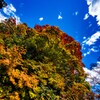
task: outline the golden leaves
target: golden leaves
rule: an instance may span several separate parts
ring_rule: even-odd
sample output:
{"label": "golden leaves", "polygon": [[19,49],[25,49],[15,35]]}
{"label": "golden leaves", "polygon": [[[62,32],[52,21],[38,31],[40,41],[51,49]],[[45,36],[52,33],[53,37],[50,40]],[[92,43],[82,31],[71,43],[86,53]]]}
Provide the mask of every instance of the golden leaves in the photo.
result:
{"label": "golden leaves", "polygon": [[9,100],[21,100],[19,96],[19,93],[17,92],[13,92],[15,93],[11,93],[13,94],[9,96]]}
{"label": "golden leaves", "polygon": [[7,67],[10,63],[10,60],[8,59],[2,59],[1,61],[0,59],[0,64],[7,65]]}
{"label": "golden leaves", "polygon": [[[18,87],[23,88],[25,86],[29,87],[30,88],[36,87],[38,85],[38,81],[36,77],[36,75],[31,74],[33,75],[28,75],[22,71],[20,71],[17,69],[11,69],[13,70],[10,69],[8,73],[9,77],[10,77],[10,81],[13,83],[11,84],[18,85]],[[17,79],[17,83],[16,81]]]}
{"label": "golden leaves", "polygon": [[[86,86],[85,79],[85,75],[83,69],[83,65],[81,59],[82,59],[82,55],[80,51],[81,47],[79,43],[74,40],[74,39],[63,32],[57,27],[48,25],[43,26],[39,26],[39,25],[35,26],[35,29],[30,28],[26,25],[24,24],[20,24],[16,26],[14,20],[10,20],[2,26],[0,22],[2,33],[1,31],[0,33],[0,37],[1,41],[0,46],[0,83],[3,88],[2,91],[4,92],[5,98],[9,97],[10,99],[11,100],[31,100],[29,99],[39,100],[82,100],[85,95],[89,92],[88,87],[88,83]],[[7,89],[7,93],[5,92]]]}

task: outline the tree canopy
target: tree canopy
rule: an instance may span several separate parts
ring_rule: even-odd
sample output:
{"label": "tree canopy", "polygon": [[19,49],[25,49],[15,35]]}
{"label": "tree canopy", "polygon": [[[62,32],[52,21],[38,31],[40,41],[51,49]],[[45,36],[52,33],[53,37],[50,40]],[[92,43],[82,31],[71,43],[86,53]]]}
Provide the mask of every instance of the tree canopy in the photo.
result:
{"label": "tree canopy", "polygon": [[37,25],[33,28],[28,27],[27,24],[23,23],[16,25],[16,21],[14,18],[10,18],[1,23],[0,24],[0,99],[7,100],[85,100],[87,97],[87,100],[93,100],[93,96],[91,92],[91,88],[89,84],[85,81],[86,75],[83,69],[84,65],[82,62],[82,58],[81,47],[79,43],[74,40],[71,36],[69,36],[58,28],[59,27],[47,25],[42,26],[38,25]]}

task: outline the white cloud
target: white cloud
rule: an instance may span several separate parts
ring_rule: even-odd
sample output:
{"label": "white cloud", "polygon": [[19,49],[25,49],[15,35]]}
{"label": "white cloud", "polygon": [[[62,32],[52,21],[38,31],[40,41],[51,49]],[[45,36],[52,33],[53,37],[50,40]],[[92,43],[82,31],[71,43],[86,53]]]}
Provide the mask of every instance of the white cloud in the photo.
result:
{"label": "white cloud", "polygon": [[84,39],[86,39],[85,35],[83,38]]}
{"label": "white cloud", "polygon": [[86,68],[83,68],[86,74],[87,73],[89,76],[88,77],[92,76],[90,77],[94,77],[98,74],[92,70],[90,70],[85,67]]}
{"label": "white cloud", "polygon": [[98,63],[97,61],[97,66],[95,67],[91,70],[90,70],[86,68],[84,68],[85,73],[89,75],[88,76],[86,79],[86,81],[88,81],[92,87],[93,86],[94,86],[98,84],[99,82],[100,84],[100,62]]}
{"label": "white cloud", "polygon": [[99,27],[100,25],[100,0],[87,0],[87,5],[89,6],[88,9],[88,14],[94,17],[96,17],[97,23]]}
{"label": "white cloud", "polygon": [[93,0],[87,0],[87,4],[90,5],[92,1]]}
{"label": "white cloud", "polygon": [[75,13],[74,11],[72,15],[76,16],[80,13],[77,11],[75,11]]}
{"label": "white cloud", "polygon": [[45,18],[41,17],[40,16],[39,21],[43,21],[44,19]]}
{"label": "white cloud", "polygon": [[100,37],[100,31],[99,31],[94,34],[89,38],[83,41],[83,44],[89,45],[90,46],[94,44],[96,43],[94,42],[98,42],[97,41]]}
{"label": "white cloud", "polygon": [[58,14],[58,19],[63,19],[61,11],[59,15]]}
{"label": "white cloud", "polygon": [[3,8],[3,14],[4,12],[5,16],[1,13],[0,14],[0,22],[4,20],[10,18],[8,17],[12,17],[16,19],[16,23],[18,24],[21,23],[20,18],[20,17],[16,15],[16,9],[12,4],[8,4],[10,5],[7,5],[7,7]]}
{"label": "white cloud", "polygon": [[88,19],[89,15],[90,14],[85,14],[84,19],[84,20]]}
{"label": "white cloud", "polygon": [[96,48],[91,48],[90,51],[94,52],[98,52],[99,50],[94,49]]}
{"label": "white cloud", "polygon": [[0,22],[1,22],[6,19],[8,18],[6,17],[0,12]]}
{"label": "white cloud", "polygon": [[99,38],[100,40],[100,31],[99,31],[97,32],[90,37],[89,38],[83,37],[84,41],[82,43],[82,49],[84,53],[83,54],[84,57],[91,54],[93,52],[99,52],[100,50],[99,49],[100,47],[97,45],[98,46],[94,45],[98,40]]}
{"label": "white cloud", "polygon": [[[92,48],[88,49],[89,50],[85,53],[83,53],[83,55],[84,57],[92,53],[93,52],[99,52],[99,51],[94,45]],[[83,48],[84,51],[86,48]]]}
{"label": "white cloud", "polygon": [[76,17],[77,16],[79,12],[77,10],[75,13]]}
{"label": "white cloud", "polygon": [[16,19],[16,24],[22,23],[21,22],[20,17],[19,17],[14,14],[14,18]]}
{"label": "white cloud", "polygon": [[[88,55],[92,52],[98,52],[99,50],[99,46],[97,46],[97,48],[92,47],[97,44],[95,43],[99,42],[97,41],[100,40],[100,31],[98,31],[92,35],[91,36],[91,37],[84,39],[83,37],[84,41],[82,43],[82,50],[85,50],[85,53],[83,54],[84,56]],[[100,26],[100,0],[85,0],[87,1],[88,9],[88,13],[85,14],[84,19],[84,20],[88,19],[89,16],[95,17],[97,22],[97,25]],[[90,23],[89,21],[89,27],[93,26],[92,25],[91,21]],[[88,48],[90,49],[87,49]]]}
{"label": "white cloud", "polygon": [[8,6],[3,9],[3,11],[5,14],[10,16],[12,14],[13,15],[16,11],[15,7],[11,4],[8,5]]}
{"label": "white cloud", "polygon": [[82,55],[84,56],[84,57],[90,54],[92,52],[90,50],[88,51]]}
{"label": "white cloud", "polygon": [[58,15],[58,19],[62,19],[62,16],[60,15]]}
{"label": "white cloud", "polygon": [[100,61],[97,61],[97,64],[100,65]]}

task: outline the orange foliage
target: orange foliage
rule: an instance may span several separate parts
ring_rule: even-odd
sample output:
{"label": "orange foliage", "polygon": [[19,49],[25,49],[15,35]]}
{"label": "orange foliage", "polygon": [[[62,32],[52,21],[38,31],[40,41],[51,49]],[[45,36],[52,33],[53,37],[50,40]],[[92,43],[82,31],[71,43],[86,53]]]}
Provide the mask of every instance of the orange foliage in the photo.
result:
{"label": "orange foliage", "polygon": [[37,25],[33,28],[29,28],[26,24],[22,24],[16,25],[16,23],[15,19],[11,18],[1,23],[0,24],[0,81],[0,99],[4,98],[6,100],[84,100],[84,96],[85,98],[89,92],[90,94],[90,89],[91,87],[85,82],[85,78],[86,76],[83,69],[84,66],[82,62],[82,58],[81,47],[79,43],[75,41],[72,37],[61,31],[58,27],[54,26],[46,25],[43,26]]}

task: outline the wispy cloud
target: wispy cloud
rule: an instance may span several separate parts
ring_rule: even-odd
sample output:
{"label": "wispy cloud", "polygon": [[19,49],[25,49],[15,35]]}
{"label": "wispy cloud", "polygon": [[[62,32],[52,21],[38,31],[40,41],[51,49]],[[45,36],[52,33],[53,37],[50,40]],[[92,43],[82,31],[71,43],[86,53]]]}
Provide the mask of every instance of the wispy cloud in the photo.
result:
{"label": "wispy cloud", "polygon": [[59,15],[58,14],[58,19],[63,19],[61,11]]}
{"label": "wispy cloud", "polygon": [[99,38],[100,40],[100,31],[97,32],[87,39],[83,41],[84,42],[82,43],[90,46],[94,44],[95,44],[95,41],[96,43]]}
{"label": "wispy cloud", "polygon": [[79,13],[77,10],[75,13],[76,17]]}
{"label": "wispy cloud", "polygon": [[[0,13],[0,22],[6,19],[8,19],[9,17],[14,17],[16,19],[16,22],[18,24],[22,22],[20,21],[20,17],[16,15],[16,8],[12,4],[8,4],[7,7],[3,8],[3,12],[4,14]],[[5,15],[4,15],[5,14]]]}
{"label": "wispy cloud", "polygon": [[84,19],[84,20],[88,19],[89,15],[90,14],[85,14]]}
{"label": "wispy cloud", "polygon": [[93,69],[92,67],[92,70],[90,70],[86,68],[84,68],[85,73],[88,74],[88,78],[87,76],[86,81],[90,83],[91,86],[95,86],[100,83],[100,61],[97,61],[96,65]]}
{"label": "wispy cloud", "polygon": [[100,25],[100,0],[87,0],[87,5],[89,6],[88,9],[88,14],[94,17],[96,17],[97,23],[99,27]]}
{"label": "wispy cloud", "polygon": [[[92,53],[92,52],[99,52],[99,49],[100,47],[98,45],[95,45],[96,43],[100,39],[100,31],[97,32],[94,34],[91,37],[87,38],[86,37],[83,37],[84,40],[81,45],[82,45],[82,49],[84,51],[83,56],[86,56]],[[88,48],[88,49],[87,49]],[[85,51],[84,50],[85,50]]]}
{"label": "wispy cloud", "polygon": [[[90,36],[92,37],[89,37],[83,40],[82,45],[82,50],[85,50],[85,53],[83,55],[85,56],[91,54],[93,52],[98,52],[100,48],[98,45],[96,45],[100,39],[100,31],[98,31],[92,35]],[[96,19],[97,25],[100,26],[100,0],[86,0],[87,2],[88,7],[88,11],[85,15],[83,19],[85,20],[88,19],[89,16],[95,17]],[[90,23],[89,21],[89,27],[93,26],[92,25],[91,21]],[[97,48],[94,48],[94,46],[97,46]],[[87,49],[88,48],[90,49]]]}
{"label": "wispy cloud", "polygon": [[75,16],[76,16],[80,13],[77,11],[72,14]]}
{"label": "wispy cloud", "polygon": [[90,27],[93,25],[90,23],[89,26]]}
{"label": "wispy cloud", "polygon": [[86,39],[85,35],[83,38],[84,39]]}
{"label": "wispy cloud", "polygon": [[87,52],[83,54],[84,57],[90,54],[90,51]]}
{"label": "wispy cloud", "polygon": [[[92,48],[88,49],[89,50],[85,53],[83,53],[83,55],[84,57],[92,53],[93,52],[99,52],[99,50],[93,46]],[[86,48],[85,47],[85,49],[86,49]]]}
{"label": "wispy cloud", "polygon": [[39,21],[43,21],[44,19],[45,18],[41,17],[40,16]]}
{"label": "wispy cloud", "polygon": [[14,14],[16,11],[15,7],[11,4],[8,5],[8,6],[3,9],[3,11],[6,15],[11,16],[9,15],[14,15]]}

